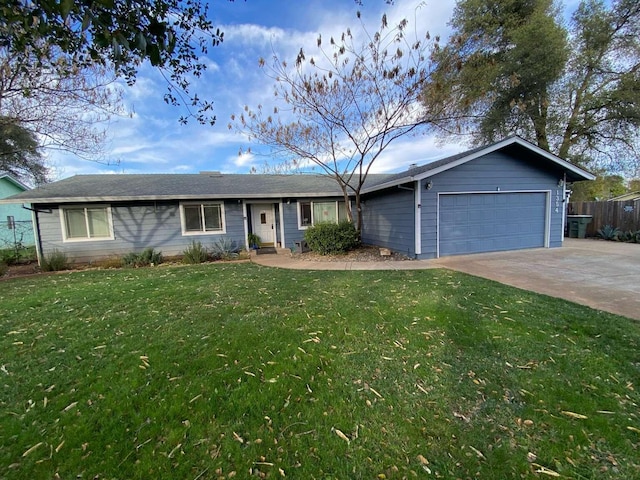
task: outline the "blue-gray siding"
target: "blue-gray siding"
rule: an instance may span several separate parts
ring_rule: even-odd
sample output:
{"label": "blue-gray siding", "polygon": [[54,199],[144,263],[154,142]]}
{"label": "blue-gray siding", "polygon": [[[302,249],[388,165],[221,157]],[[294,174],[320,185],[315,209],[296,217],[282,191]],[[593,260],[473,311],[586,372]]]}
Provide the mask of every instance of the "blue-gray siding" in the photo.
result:
{"label": "blue-gray siding", "polygon": [[210,246],[223,237],[236,241],[241,248],[245,246],[245,238],[242,205],[235,201],[225,202],[225,213],[226,233],[218,235],[182,235],[178,202],[162,202],[130,205],[122,204],[111,204],[114,235],[114,240],[100,240],[65,242],[63,240],[59,208],[53,205],[49,213],[42,207],[38,214],[43,255],[48,255],[55,249],[64,252],[72,262],[90,262],[97,259],[123,255],[150,247],[162,252],[166,256],[179,255],[194,241],[199,241],[206,246]]}
{"label": "blue-gray siding", "polygon": [[[437,237],[438,193],[447,192],[468,193],[508,191],[550,191],[551,195],[549,208],[550,222],[550,234],[548,246],[553,247],[561,246],[563,229],[562,220],[564,204],[563,199],[563,186],[558,186],[563,174],[559,171],[552,171],[541,167],[525,158],[515,159],[508,155],[498,151],[463,164],[423,180],[420,187],[422,192],[421,223],[421,239],[422,253],[419,258],[435,258],[437,254]],[[513,215],[518,216],[518,209],[514,204]],[[425,184],[432,181],[432,187],[427,190]],[[500,249],[509,249],[506,245]]]}
{"label": "blue-gray siding", "polygon": [[284,234],[285,238],[282,247],[289,248],[293,248],[296,242],[301,241],[304,237],[304,230],[298,229],[297,205],[299,204],[294,200],[289,203],[283,203]]}
{"label": "blue-gray siding", "polygon": [[394,251],[410,256],[415,256],[415,234],[414,191],[395,187],[379,194],[366,196],[362,210],[363,219],[362,236],[362,243],[389,248]]}

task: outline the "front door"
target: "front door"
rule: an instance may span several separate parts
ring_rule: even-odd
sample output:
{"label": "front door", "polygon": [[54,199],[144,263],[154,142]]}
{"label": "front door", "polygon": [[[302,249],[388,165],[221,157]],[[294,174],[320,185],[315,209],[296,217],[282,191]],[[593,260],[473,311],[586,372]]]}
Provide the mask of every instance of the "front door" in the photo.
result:
{"label": "front door", "polygon": [[275,226],[274,217],[275,219],[273,204],[251,204],[252,220],[252,232],[260,237],[261,241],[261,245],[274,245],[275,239]]}

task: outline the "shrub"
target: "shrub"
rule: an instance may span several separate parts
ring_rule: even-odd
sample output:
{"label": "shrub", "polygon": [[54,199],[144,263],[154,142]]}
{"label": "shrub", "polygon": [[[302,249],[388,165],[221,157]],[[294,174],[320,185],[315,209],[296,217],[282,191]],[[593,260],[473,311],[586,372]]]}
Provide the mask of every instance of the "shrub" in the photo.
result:
{"label": "shrub", "polygon": [[619,229],[614,227],[611,225],[606,225],[597,231],[597,236],[605,240],[617,241],[620,234],[621,233]]}
{"label": "shrub", "polygon": [[64,270],[68,268],[68,259],[65,253],[55,249],[48,255],[43,258],[41,267],[43,271],[59,271]]}
{"label": "shrub", "polygon": [[5,262],[1,261],[0,262],[0,277],[5,275],[6,274],[8,270],[8,266]]}
{"label": "shrub", "polygon": [[357,231],[352,223],[348,221],[344,221],[337,224],[331,223],[319,223],[307,229],[305,233],[305,239],[311,250],[323,255],[339,253],[344,253],[358,246],[359,244],[359,239]]}
{"label": "shrub", "polygon": [[636,231],[628,230],[629,231],[620,232],[617,239],[623,242],[636,243],[640,243],[640,230]]}
{"label": "shrub", "polygon": [[36,261],[37,257],[35,249],[35,246],[24,246],[21,242],[17,242],[13,247],[0,250],[0,260],[8,265],[14,265],[18,263],[26,263]]}
{"label": "shrub", "polygon": [[219,260],[226,260],[236,258],[241,249],[235,241],[225,237],[221,237],[212,245],[211,249],[211,254],[214,259]]}
{"label": "shrub", "polygon": [[205,247],[199,242],[194,241],[183,251],[183,255],[182,262],[188,264],[197,264],[205,262],[209,259],[209,253]]}
{"label": "shrub", "polygon": [[153,248],[149,247],[139,253],[132,252],[124,256],[122,260],[123,265],[129,267],[140,267],[160,264],[163,260],[162,253],[160,252],[156,252]]}
{"label": "shrub", "polygon": [[261,239],[258,235],[253,233],[249,233],[248,236],[248,243],[250,248],[259,247],[260,243],[261,243]]}
{"label": "shrub", "polygon": [[5,249],[0,251],[0,262],[3,263],[8,266],[8,265],[12,265],[16,263],[17,259],[15,252],[13,249]]}

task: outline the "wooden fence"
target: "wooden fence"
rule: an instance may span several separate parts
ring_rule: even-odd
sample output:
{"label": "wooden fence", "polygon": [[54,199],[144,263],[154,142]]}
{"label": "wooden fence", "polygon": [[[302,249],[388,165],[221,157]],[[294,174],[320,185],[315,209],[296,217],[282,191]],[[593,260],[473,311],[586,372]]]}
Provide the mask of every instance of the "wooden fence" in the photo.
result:
{"label": "wooden fence", "polygon": [[636,231],[640,230],[640,201],[605,201],[583,202],[569,202],[568,214],[581,215],[590,215],[594,217],[591,222],[587,227],[586,236],[596,236],[597,230],[601,228],[605,225],[611,225],[618,228],[623,231],[631,230]]}

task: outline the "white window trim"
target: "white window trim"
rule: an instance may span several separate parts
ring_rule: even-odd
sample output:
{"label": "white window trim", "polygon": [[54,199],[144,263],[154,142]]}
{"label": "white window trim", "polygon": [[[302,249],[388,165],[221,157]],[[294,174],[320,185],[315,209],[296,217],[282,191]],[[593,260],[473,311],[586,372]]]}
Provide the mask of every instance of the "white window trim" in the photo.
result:
{"label": "white window trim", "polygon": [[313,202],[310,201],[306,202],[308,201],[300,202],[302,201],[297,201],[296,206],[297,215],[298,227],[299,230],[305,230],[310,227],[308,226],[303,226],[301,222],[302,222],[301,213],[301,203],[311,203],[311,225],[313,225]]}
{"label": "white window trim", "polygon": [[[112,210],[110,205],[99,204],[95,205],[85,205],[68,205],[60,207],[60,218],[63,242],[92,242],[113,240],[115,239],[113,225],[112,214]],[[85,223],[87,220],[86,209],[97,209],[102,208],[106,209],[109,233],[109,236],[103,237],[72,238],[67,237],[67,228],[65,217],[66,219],[65,210],[72,210],[85,209]],[[87,232],[89,232],[89,227],[87,223]]]}
{"label": "white window trim", "polygon": [[[180,202],[180,210],[181,230],[183,236],[218,235],[226,234],[226,227],[225,206],[223,201],[215,201],[211,202]],[[184,206],[194,206],[194,204],[201,207],[204,206],[219,205],[221,213],[221,223],[222,229],[215,231],[208,231],[204,230],[200,231],[186,231],[186,220],[184,212]]]}
{"label": "white window trim", "polygon": [[[339,204],[344,200],[321,200],[317,201],[309,200],[302,201],[298,200],[297,203],[297,212],[298,230],[305,230],[310,227],[315,225],[314,213],[314,209],[313,207],[315,203],[328,203],[333,202],[335,203],[336,219],[338,219],[338,223],[340,221],[339,208]],[[301,211],[300,203],[311,203],[311,225],[303,226],[301,223],[302,219],[300,209]]]}

